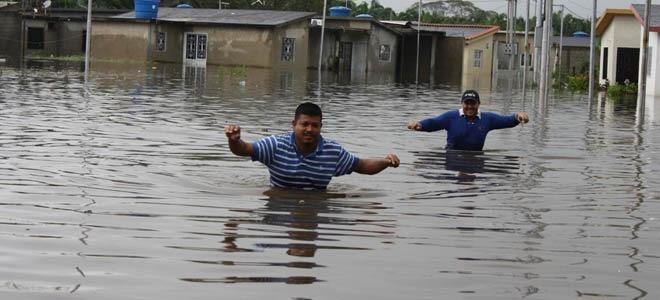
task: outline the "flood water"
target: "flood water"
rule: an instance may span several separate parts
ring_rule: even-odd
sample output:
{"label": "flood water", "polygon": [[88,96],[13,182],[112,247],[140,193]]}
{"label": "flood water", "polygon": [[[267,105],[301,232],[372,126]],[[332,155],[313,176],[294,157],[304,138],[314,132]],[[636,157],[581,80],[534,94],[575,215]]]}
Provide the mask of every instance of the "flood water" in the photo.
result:
{"label": "flood water", "polygon": [[[426,133],[406,131],[405,123],[458,108],[460,88],[440,85],[416,87],[378,78],[353,83],[329,76],[320,90],[313,73],[227,68],[184,70],[175,66],[102,66],[93,71],[87,93],[80,70],[47,65],[18,69],[0,66],[0,299],[572,299],[660,299],[660,252],[660,124],[653,109],[638,117],[635,100],[607,99],[588,100],[584,95],[557,94],[545,104],[506,85],[482,91],[482,110],[510,113],[522,110],[530,113],[530,124],[490,133],[483,153],[446,153],[444,132]],[[391,152],[401,157],[401,166],[373,176],[354,174],[335,178],[325,193],[270,191],[267,170],[262,165],[230,154],[222,126],[240,123],[247,141],[289,130],[295,106],[304,101],[318,102],[324,109],[323,133],[360,157],[382,157]]]}

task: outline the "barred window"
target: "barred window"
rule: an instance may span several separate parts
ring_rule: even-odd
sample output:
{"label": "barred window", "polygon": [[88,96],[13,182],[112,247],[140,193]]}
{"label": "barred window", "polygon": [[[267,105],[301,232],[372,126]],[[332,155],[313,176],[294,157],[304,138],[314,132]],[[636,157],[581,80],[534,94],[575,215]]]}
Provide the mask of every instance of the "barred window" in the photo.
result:
{"label": "barred window", "polygon": [[281,57],[281,61],[290,62],[294,62],[295,40],[294,38],[283,38],[282,45]]}
{"label": "barred window", "polygon": [[161,52],[165,52],[166,50],[166,33],[164,32],[158,32],[157,35],[157,41],[156,39],[157,45],[157,51]]}
{"label": "barred window", "polygon": [[388,45],[382,44],[384,45],[380,45],[379,54],[379,60],[382,61],[390,61],[391,59],[391,49],[390,45]]}

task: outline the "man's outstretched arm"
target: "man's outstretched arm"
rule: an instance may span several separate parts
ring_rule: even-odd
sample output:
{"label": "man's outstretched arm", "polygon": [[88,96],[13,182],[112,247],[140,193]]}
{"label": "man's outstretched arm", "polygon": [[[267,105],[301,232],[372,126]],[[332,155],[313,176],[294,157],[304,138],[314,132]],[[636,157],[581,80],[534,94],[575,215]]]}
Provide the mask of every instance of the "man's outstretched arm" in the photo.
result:
{"label": "man's outstretched arm", "polygon": [[240,126],[236,125],[229,125],[225,127],[225,133],[228,139],[229,148],[233,154],[240,156],[252,156],[253,152],[252,144],[242,141],[240,136],[241,132]]}
{"label": "man's outstretched arm", "polygon": [[356,173],[371,175],[376,174],[389,167],[398,167],[400,163],[399,159],[396,155],[392,154],[388,154],[385,158],[381,159],[360,159],[357,165],[354,170]]}

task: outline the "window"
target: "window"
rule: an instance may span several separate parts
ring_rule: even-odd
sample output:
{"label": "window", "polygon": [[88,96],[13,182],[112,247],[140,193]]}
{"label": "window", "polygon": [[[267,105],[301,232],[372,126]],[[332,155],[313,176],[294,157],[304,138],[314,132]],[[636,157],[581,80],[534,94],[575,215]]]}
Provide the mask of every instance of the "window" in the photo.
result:
{"label": "window", "polygon": [[480,68],[481,66],[481,62],[483,51],[484,50],[474,50],[474,65],[472,65],[476,68]]}
{"label": "window", "polygon": [[524,67],[531,68],[532,54],[526,54],[522,53],[524,54],[520,54],[520,66],[524,68]]}
{"label": "window", "polygon": [[282,45],[281,57],[281,61],[289,62],[293,62],[294,60],[295,43],[295,39],[293,38],[283,38]]}
{"label": "window", "polygon": [[196,60],[205,61],[207,56],[207,35],[204,33],[185,33],[186,46],[184,53],[184,58],[187,60]]}
{"label": "window", "polygon": [[198,41],[197,45],[198,49],[197,54],[197,59],[201,59],[205,60],[206,59],[207,49],[207,36],[203,34],[199,34],[201,35],[198,35]]}
{"label": "window", "polygon": [[379,54],[379,60],[382,61],[388,61],[388,63],[391,59],[391,49],[390,45],[380,45]]}
{"label": "window", "polygon": [[30,49],[44,49],[44,28],[42,28],[28,27],[27,36],[27,48]]}
{"label": "window", "polygon": [[157,32],[156,45],[157,43],[156,47],[157,51],[161,52],[165,52],[166,50],[166,33],[164,32]]}

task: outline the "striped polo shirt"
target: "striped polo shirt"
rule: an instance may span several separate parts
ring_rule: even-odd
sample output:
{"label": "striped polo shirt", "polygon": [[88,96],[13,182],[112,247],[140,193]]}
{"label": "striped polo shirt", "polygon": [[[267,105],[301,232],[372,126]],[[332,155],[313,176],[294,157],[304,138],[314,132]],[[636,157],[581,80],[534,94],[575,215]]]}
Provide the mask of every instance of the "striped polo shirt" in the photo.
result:
{"label": "striped polo shirt", "polygon": [[320,137],[316,151],[306,156],[302,155],[296,148],[294,132],[270,136],[257,141],[252,144],[253,148],[252,160],[261,162],[269,168],[271,186],[283,188],[310,189],[326,189],[333,176],[339,176],[351,173],[358,163],[359,158],[350,153],[337,143]]}

